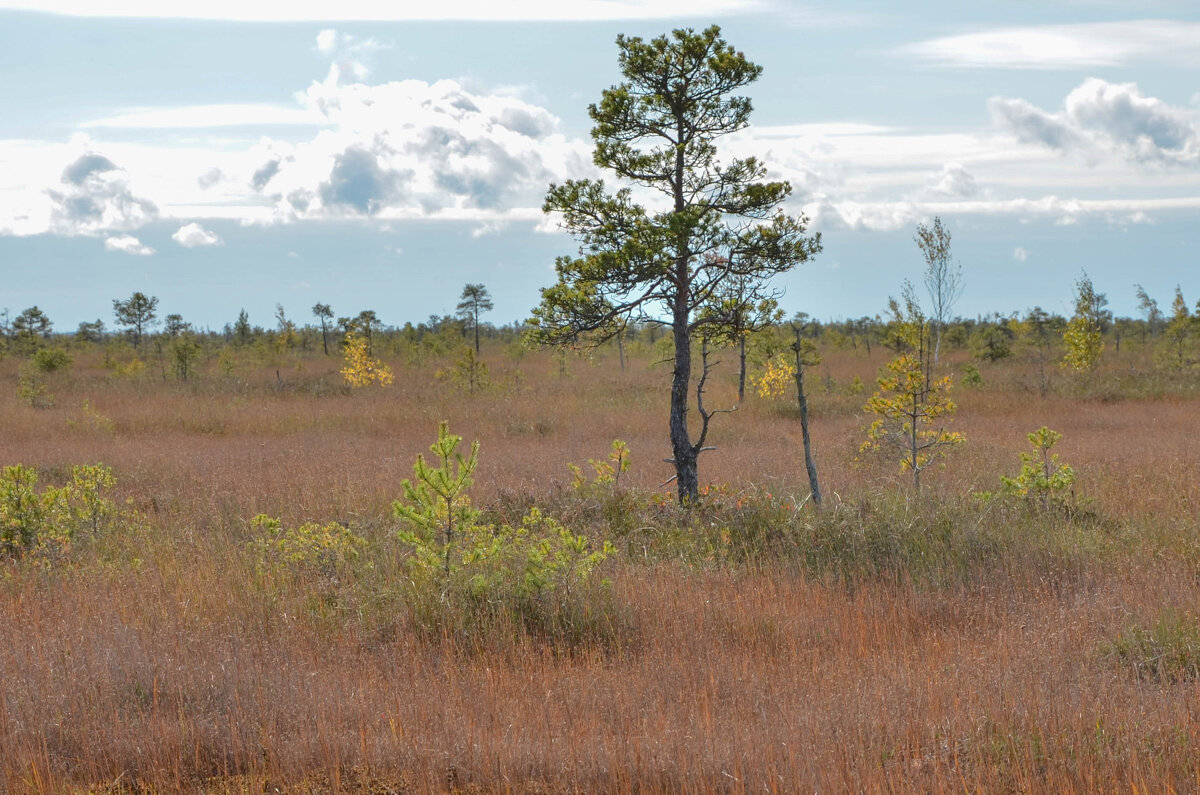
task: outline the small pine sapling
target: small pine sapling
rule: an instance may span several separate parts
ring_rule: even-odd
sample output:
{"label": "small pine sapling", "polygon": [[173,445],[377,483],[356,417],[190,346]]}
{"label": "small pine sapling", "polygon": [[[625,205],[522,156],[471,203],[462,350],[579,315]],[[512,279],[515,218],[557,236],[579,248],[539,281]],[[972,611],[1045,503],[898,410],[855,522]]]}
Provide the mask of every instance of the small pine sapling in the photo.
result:
{"label": "small pine sapling", "polygon": [[879,388],[867,402],[865,409],[878,417],[867,429],[868,438],[861,447],[862,451],[889,449],[900,455],[901,471],[912,471],[914,488],[920,490],[920,473],[929,466],[943,449],[959,445],[966,441],[963,434],[946,430],[945,426],[958,407],[948,395],[952,381],[950,376],[929,380],[920,357],[906,354],[888,363],[885,375],[878,379]]}
{"label": "small pine sapling", "polygon": [[594,480],[589,484],[587,477],[578,465],[568,463],[567,466],[573,477],[573,485],[576,491],[583,492],[590,487],[611,486],[612,491],[618,491],[620,475],[629,469],[630,463],[629,450],[627,444],[621,440],[614,440],[607,460],[601,460],[589,459],[588,463],[596,473]]}
{"label": "small pine sapling", "polygon": [[1022,464],[1020,473],[1014,477],[1000,476],[1004,493],[1026,499],[1044,511],[1053,507],[1067,508],[1075,481],[1075,473],[1071,467],[1060,462],[1057,454],[1051,452],[1051,448],[1062,438],[1061,434],[1044,426],[1026,435],[1034,448],[1033,452],[1019,454]]}
{"label": "small pine sapling", "polygon": [[414,464],[414,479],[401,482],[405,498],[393,502],[393,515],[417,527],[418,533],[401,531],[399,537],[423,555],[437,554],[446,575],[450,573],[451,551],[456,531],[461,532],[474,526],[479,516],[479,511],[473,508],[466,493],[473,482],[473,473],[477,464],[479,447],[478,440],[472,443],[470,454],[466,459],[456,451],[463,438],[449,432],[448,423],[444,421],[439,424],[437,440],[429,448],[439,463],[432,467],[420,453]]}

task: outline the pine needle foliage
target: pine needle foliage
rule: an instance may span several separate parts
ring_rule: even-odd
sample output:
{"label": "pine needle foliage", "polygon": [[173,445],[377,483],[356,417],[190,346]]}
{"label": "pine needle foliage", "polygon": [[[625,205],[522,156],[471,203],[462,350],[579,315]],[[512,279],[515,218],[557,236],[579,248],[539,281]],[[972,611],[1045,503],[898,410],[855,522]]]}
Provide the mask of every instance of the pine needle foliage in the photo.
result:
{"label": "pine needle foliage", "polygon": [[[460,532],[474,526],[480,514],[472,505],[466,492],[473,483],[473,473],[478,463],[479,441],[473,441],[469,456],[465,458],[457,451],[463,437],[450,433],[447,421],[439,424],[437,440],[429,447],[437,462],[436,467],[427,463],[423,454],[419,454],[414,464],[414,479],[402,481],[403,499],[393,502],[393,515],[415,526],[417,533],[402,531],[399,537],[417,549],[440,557],[445,573],[449,575],[451,566],[451,550],[457,527]],[[429,543],[440,536],[440,542]]]}
{"label": "pine needle foliage", "polygon": [[945,426],[958,408],[949,395],[953,379],[949,376],[928,380],[920,356],[905,354],[886,365],[886,373],[878,379],[878,389],[865,405],[865,410],[878,417],[867,429],[867,439],[859,449],[864,452],[873,450],[888,451],[899,456],[901,472],[912,472],[914,488],[920,489],[920,475],[944,449],[962,444],[965,440],[963,433],[948,431]]}
{"label": "pine needle foliage", "polygon": [[1020,454],[1022,465],[1019,474],[1014,477],[1001,476],[1004,493],[1026,499],[1043,510],[1067,506],[1076,478],[1074,471],[1070,466],[1060,462],[1057,454],[1051,452],[1051,448],[1062,438],[1062,434],[1043,426],[1026,435],[1034,449],[1030,452]]}

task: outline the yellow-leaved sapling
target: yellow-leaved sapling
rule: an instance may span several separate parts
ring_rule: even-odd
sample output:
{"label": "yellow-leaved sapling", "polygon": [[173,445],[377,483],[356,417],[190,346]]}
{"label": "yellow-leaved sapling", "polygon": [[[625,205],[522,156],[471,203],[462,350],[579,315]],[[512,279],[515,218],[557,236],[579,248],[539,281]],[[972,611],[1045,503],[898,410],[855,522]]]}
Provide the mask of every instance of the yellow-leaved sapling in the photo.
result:
{"label": "yellow-leaved sapling", "polygon": [[354,388],[369,386],[373,384],[384,386],[392,384],[394,380],[394,374],[389,367],[371,355],[368,337],[352,331],[345,336],[345,366],[340,370],[347,384]]}

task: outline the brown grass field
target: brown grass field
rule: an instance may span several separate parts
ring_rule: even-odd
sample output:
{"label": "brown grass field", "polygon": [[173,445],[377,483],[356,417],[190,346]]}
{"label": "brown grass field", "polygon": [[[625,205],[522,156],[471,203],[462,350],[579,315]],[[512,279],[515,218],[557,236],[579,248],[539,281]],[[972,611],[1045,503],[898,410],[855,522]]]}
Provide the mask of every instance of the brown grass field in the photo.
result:
{"label": "brown grass field", "polygon": [[[814,444],[827,499],[821,520],[811,505],[782,511],[790,531],[816,537],[819,520],[845,529],[886,524],[890,535],[987,533],[1001,553],[949,568],[912,558],[888,571],[820,570],[781,553],[735,558],[683,538],[705,522],[737,539],[741,512],[714,510],[688,520],[649,495],[668,497],[667,367],[642,350],[623,374],[610,353],[559,364],[547,353],[511,356],[495,344],[483,354],[501,388],[470,395],[397,356],[395,386],[349,391],[339,386],[337,357],[299,356],[225,376],[212,363],[193,381],[119,378],[100,366],[100,353],[78,354],[72,369],[45,377],[56,405],[37,410],[17,399],[17,360],[0,360],[0,463],[35,465],[46,483],[60,483],[73,464],[105,462],[118,477],[114,495],[142,515],[140,525],[96,554],[53,567],[9,559],[0,567],[0,790],[15,792],[1033,792],[1200,791],[1200,525],[1200,394],[1193,375],[1152,372],[1135,346],[1107,356],[1103,371],[1080,381],[1055,371],[1050,397],[1040,398],[1026,362],[983,365],[984,387],[955,389],[965,444],[927,474],[925,492],[913,495],[893,464],[853,463],[867,421],[861,396],[843,390],[856,374],[870,386],[887,352],[833,352],[810,374]],[[269,598],[254,586],[247,520],[262,512],[292,523],[342,521],[382,546],[395,532],[389,506],[441,420],[482,449],[472,498],[498,515],[535,501],[594,539],[607,534],[601,501],[575,496],[566,465],[603,457],[616,437],[628,442],[634,465],[622,485],[636,495],[639,542],[627,533],[604,568],[612,583],[613,627],[597,641],[566,645],[517,629],[479,642],[418,632],[396,599],[355,597],[333,610],[306,610],[303,592]],[[716,419],[700,475],[728,501],[783,504],[808,494],[793,405],[749,395],[739,412]],[[1065,435],[1056,451],[1077,470],[1080,515],[1039,517],[972,498],[1018,468],[1026,433],[1045,424]],[[1173,617],[1176,675],[1152,675],[1158,660],[1114,653],[1120,639]],[[728,354],[707,400],[731,405],[734,385]],[[378,553],[375,594],[388,595],[388,555]]]}

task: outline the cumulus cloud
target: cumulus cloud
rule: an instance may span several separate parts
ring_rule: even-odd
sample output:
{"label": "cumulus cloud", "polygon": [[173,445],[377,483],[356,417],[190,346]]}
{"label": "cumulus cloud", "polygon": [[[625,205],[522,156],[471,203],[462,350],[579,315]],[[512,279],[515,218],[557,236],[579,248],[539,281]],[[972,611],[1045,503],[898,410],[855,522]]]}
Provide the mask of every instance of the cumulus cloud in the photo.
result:
{"label": "cumulus cloud", "polygon": [[386,205],[398,203],[401,194],[401,181],[412,173],[387,167],[381,160],[381,156],[386,157],[390,152],[385,147],[378,153],[357,145],[352,145],[336,156],[328,179],[320,184],[318,194],[326,207],[347,209],[370,216]]}
{"label": "cumulus cloud", "polygon": [[1028,253],[1025,248],[1018,246],[1014,248],[1012,256],[1015,261],[1024,262],[1028,260]]}
{"label": "cumulus cloud", "polygon": [[994,121],[1024,142],[1037,143],[1060,152],[1081,152],[1093,160],[1102,152],[1113,153],[1131,162],[1149,164],[1195,165],[1200,162],[1200,134],[1194,112],[1170,105],[1157,98],[1144,95],[1135,83],[1113,84],[1098,78],[1089,78],[1066,96],[1063,111],[1048,112],[1022,99],[994,97],[988,102]]}
{"label": "cumulus cloud", "polygon": [[214,167],[197,177],[197,185],[202,189],[206,190],[218,184],[224,177],[224,175],[220,168]]}
{"label": "cumulus cloud", "polygon": [[[325,81],[315,82],[297,99],[325,119],[325,127],[309,140],[297,143],[265,139],[255,150],[260,160],[248,174],[248,183],[273,204],[275,221],[325,217],[365,216],[385,218],[446,217],[474,218],[507,214],[516,209],[540,206],[547,182],[591,173],[590,148],[584,141],[566,139],[558,130],[559,120],[542,107],[513,96],[469,90],[455,80],[431,82],[411,80],[372,84],[343,81],[343,73],[335,62]],[[330,36],[322,36],[317,45],[332,46]]]}
{"label": "cumulus cloud", "polygon": [[198,223],[194,222],[181,226],[172,236],[172,240],[186,248],[191,248],[223,245],[223,240],[215,233],[206,229]]}
{"label": "cumulus cloud", "polygon": [[927,184],[927,193],[936,197],[959,198],[969,198],[978,195],[980,191],[975,177],[960,164],[956,163],[948,163],[943,166],[942,171]]}
{"label": "cumulus cloud", "polygon": [[993,97],[987,102],[995,124],[1011,131],[1019,141],[1026,143],[1038,143],[1053,149],[1064,150],[1083,144],[1086,140],[1067,120],[1062,114],[1049,113],[1020,98]]}
{"label": "cumulus cloud", "polygon": [[149,200],[135,196],[128,186],[124,173],[108,158],[93,152],[85,152],[65,167],[61,175],[62,190],[46,190],[52,202],[49,225],[50,231],[67,236],[98,236],[109,232],[133,230],[155,219],[159,213],[156,205]]}
{"label": "cumulus cloud", "polygon": [[250,183],[254,190],[261,191],[271,179],[280,170],[280,163],[279,159],[272,159],[256,169],[251,178]]}
{"label": "cumulus cloud", "polygon": [[156,253],[154,249],[144,244],[137,238],[131,235],[119,235],[106,238],[104,245],[106,250],[114,252],[120,252],[133,255],[146,256]]}

